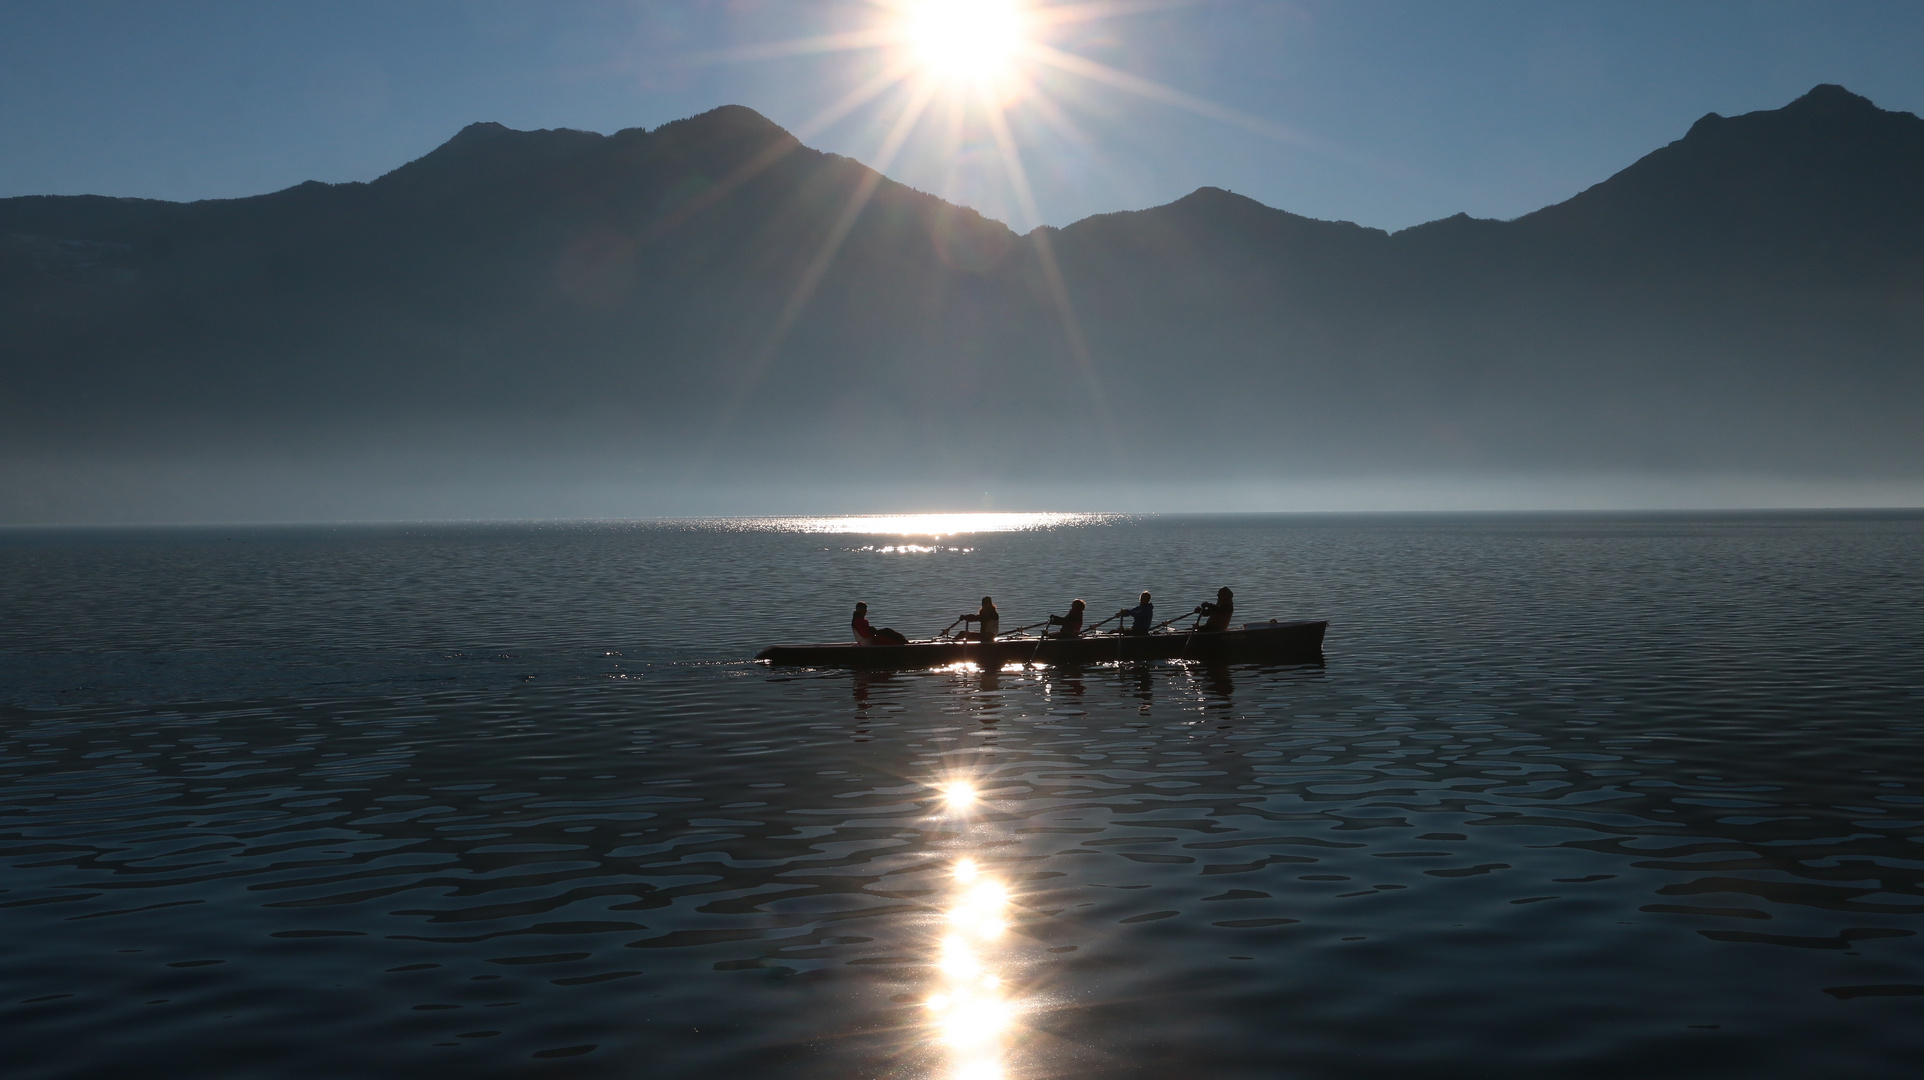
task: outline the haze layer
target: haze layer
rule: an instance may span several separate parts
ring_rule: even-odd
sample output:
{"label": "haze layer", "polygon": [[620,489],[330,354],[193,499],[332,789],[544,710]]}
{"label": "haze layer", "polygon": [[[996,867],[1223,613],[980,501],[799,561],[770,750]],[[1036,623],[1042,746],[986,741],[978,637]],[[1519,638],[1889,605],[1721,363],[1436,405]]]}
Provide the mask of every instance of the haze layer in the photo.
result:
{"label": "haze layer", "polygon": [[0,199],[0,521],[54,521],[548,516],[976,506],[981,499],[1121,509],[1284,507],[1291,497],[1343,506],[1342,491],[1402,491],[1408,505],[1474,505],[1476,479],[1533,478],[1541,490],[1608,477],[1676,480],[1671,496],[1723,477],[1817,492],[1924,492],[1924,428],[1913,420],[1924,367],[1924,121],[1824,85],[1780,110],[1698,120],[1685,136],[1572,199],[1509,222],[1454,217],[1395,233],[1296,216],[1211,187],[1153,210],[1105,215],[1026,235],[808,147],[752,111],[732,106],[646,132],[517,131],[481,123],[371,184],[307,184],[258,198],[185,204],[81,196]]}

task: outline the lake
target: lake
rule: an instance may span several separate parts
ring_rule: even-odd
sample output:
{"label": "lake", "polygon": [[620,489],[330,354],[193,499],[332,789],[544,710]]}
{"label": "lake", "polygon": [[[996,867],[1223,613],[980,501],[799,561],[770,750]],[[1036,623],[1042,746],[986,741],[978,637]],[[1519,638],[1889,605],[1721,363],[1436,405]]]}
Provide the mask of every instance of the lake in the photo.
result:
{"label": "lake", "polygon": [[[1901,1077],[1924,1053],[1924,512],[1830,514],[1123,516],[1065,514],[567,524],[0,531],[0,1036],[10,1077],[789,1077],[820,1078]],[[1236,589],[1238,619],[1329,618],[1322,664],[1214,666],[1180,662],[884,673],[773,669],[748,659],[769,643],[846,640],[850,607],[914,636],[936,633],[989,592],[1011,628],[1087,599],[1094,621],[1150,590],[1168,618],[1225,586]]]}

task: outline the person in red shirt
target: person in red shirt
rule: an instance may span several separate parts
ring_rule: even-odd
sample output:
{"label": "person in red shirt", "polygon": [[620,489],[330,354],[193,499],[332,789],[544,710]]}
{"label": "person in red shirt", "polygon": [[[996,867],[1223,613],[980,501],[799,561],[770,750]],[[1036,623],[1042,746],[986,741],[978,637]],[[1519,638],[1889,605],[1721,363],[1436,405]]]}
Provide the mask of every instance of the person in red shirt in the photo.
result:
{"label": "person in red shirt", "polygon": [[851,626],[859,645],[876,645],[905,644],[908,638],[891,628],[872,629],[867,618],[867,606],[865,602],[857,602],[851,621]]}

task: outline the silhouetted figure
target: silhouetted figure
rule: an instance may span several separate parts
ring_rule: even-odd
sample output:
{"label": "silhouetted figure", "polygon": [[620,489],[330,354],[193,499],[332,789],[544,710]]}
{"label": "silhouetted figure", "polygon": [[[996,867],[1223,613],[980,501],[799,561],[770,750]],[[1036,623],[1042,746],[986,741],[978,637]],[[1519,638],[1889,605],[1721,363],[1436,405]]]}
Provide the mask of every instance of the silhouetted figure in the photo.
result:
{"label": "silhouetted figure", "polygon": [[960,639],[987,642],[993,641],[999,631],[999,613],[989,596],[983,596],[978,612],[962,614],[959,619],[964,622],[977,622],[980,630],[973,632],[966,631],[959,635]]}
{"label": "silhouetted figure", "polygon": [[1079,637],[1083,627],[1086,604],[1082,599],[1073,599],[1068,614],[1064,616],[1051,615],[1048,621],[1050,626],[1061,626],[1054,636],[1062,638],[1072,638]]}
{"label": "silhouetted figure", "polygon": [[859,644],[872,646],[877,645],[906,644],[908,639],[903,635],[891,628],[873,629],[867,619],[867,606],[865,602],[857,602],[851,621],[851,627]]}
{"label": "silhouetted figure", "polygon": [[1218,590],[1216,602],[1204,602],[1196,608],[1196,612],[1204,616],[1206,620],[1200,630],[1207,632],[1219,632],[1228,630],[1233,613],[1233,592],[1226,586]]}
{"label": "silhouetted figure", "polygon": [[1136,607],[1119,610],[1116,617],[1128,617],[1132,622],[1121,629],[1120,633],[1137,635],[1148,634],[1153,623],[1153,606],[1151,602],[1151,595],[1147,590],[1140,594],[1140,602]]}

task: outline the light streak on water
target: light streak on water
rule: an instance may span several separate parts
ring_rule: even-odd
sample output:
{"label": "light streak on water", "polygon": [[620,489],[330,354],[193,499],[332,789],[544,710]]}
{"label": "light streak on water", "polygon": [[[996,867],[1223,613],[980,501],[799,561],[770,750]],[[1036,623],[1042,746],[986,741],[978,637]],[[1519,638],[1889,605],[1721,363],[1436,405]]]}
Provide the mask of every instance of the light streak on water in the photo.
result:
{"label": "light streak on water", "polygon": [[943,918],[943,928],[936,954],[934,987],[926,1002],[930,1024],[943,1051],[945,1071],[939,1075],[956,1080],[999,1080],[1007,1074],[1007,1042],[1021,1003],[1011,997],[999,968],[1000,954],[998,943],[1006,929],[1010,899],[1006,885],[981,869],[973,859],[965,857],[956,861]]}
{"label": "light streak on water", "polygon": [[800,517],[732,519],[727,523],[732,527],[748,530],[829,534],[855,534],[941,537],[979,533],[1030,531],[1069,526],[1099,525],[1120,519],[1116,514],[977,512],[824,517]]}
{"label": "light streak on water", "polygon": [[[957,855],[942,886],[928,948],[930,980],[924,1000],[924,1035],[940,1061],[927,1080],[1005,1080],[1010,1074],[1009,1049],[1024,1003],[1011,987],[1007,938],[1013,901],[1009,884],[974,856]],[[981,811],[985,800],[974,776],[954,774],[929,785],[936,794],[935,812],[964,834],[970,833],[970,819]]]}

